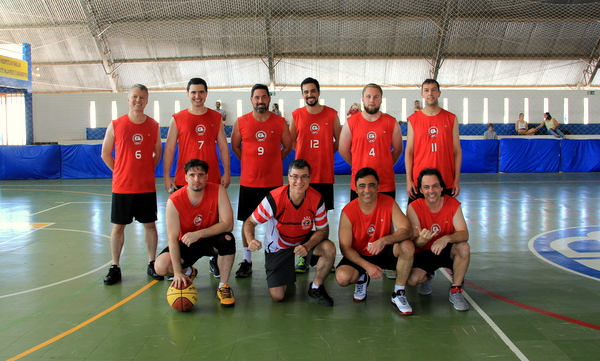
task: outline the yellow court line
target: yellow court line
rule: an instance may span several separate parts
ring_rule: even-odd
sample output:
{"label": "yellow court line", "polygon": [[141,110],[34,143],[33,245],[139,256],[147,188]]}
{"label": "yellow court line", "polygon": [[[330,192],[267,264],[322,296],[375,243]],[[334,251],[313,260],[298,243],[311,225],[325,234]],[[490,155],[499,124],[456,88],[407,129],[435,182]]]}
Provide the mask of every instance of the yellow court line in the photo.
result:
{"label": "yellow court line", "polygon": [[17,188],[13,189],[9,188],[0,188],[0,190],[14,190],[18,191],[39,192],[51,192],[66,193],[85,194],[90,195],[107,196],[111,198],[112,194],[104,194],[87,192],[75,191],[61,190],[39,189],[29,189]]}
{"label": "yellow court line", "polygon": [[10,361],[17,360],[32,353],[57,341],[65,337],[89,324],[93,322],[103,316],[111,312],[129,301],[145,291],[158,282],[159,281],[153,280],[148,284],[128,297],[102,312],[95,316],[72,328],[66,331],[61,334],[50,339],[14,357],[7,360]]}

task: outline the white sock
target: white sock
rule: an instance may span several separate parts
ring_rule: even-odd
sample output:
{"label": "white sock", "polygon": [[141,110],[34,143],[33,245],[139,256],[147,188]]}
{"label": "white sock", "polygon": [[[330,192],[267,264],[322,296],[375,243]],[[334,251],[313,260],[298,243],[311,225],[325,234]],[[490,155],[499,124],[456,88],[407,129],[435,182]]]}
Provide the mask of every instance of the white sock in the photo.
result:
{"label": "white sock", "polygon": [[184,273],[186,273],[184,274],[188,276],[192,274],[192,269],[193,268],[190,267],[186,268],[186,269]]}
{"label": "white sock", "polygon": [[226,284],[222,282],[219,282],[219,287],[217,288],[220,288],[224,285]]}
{"label": "white sock", "polygon": [[313,289],[317,289],[321,286],[316,286],[313,281],[311,288]]}
{"label": "white sock", "polygon": [[248,250],[248,247],[243,247],[243,256],[244,260],[245,260],[251,263],[251,256],[252,252]]}
{"label": "white sock", "polygon": [[404,291],[405,290],[405,286],[401,286],[395,285],[394,290],[395,294],[398,290],[400,290]]}
{"label": "white sock", "polygon": [[367,281],[366,280],[366,273],[363,273],[359,278],[357,282],[358,283]]}

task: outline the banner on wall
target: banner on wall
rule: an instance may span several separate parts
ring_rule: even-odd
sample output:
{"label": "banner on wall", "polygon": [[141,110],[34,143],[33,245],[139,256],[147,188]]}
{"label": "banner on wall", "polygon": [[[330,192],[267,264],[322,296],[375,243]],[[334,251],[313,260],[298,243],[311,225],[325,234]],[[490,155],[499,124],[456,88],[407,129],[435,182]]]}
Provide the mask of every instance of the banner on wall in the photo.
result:
{"label": "banner on wall", "polygon": [[3,56],[0,56],[0,76],[21,80],[29,81],[29,65],[27,61],[11,58]]}

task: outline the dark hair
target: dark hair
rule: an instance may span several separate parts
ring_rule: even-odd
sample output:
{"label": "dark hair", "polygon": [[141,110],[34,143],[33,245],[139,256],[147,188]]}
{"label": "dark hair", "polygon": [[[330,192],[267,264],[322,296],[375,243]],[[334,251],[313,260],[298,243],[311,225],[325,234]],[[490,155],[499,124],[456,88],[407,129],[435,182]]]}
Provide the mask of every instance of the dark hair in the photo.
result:
{"label": "dark hair", "polygon": [[488,125],[488,129],[490,126],[493,130],[494,127],[494,124],[493,123],[489,123]]}
{"label": "dark hair", "polygon": [[185,173],[187,174],[187,173],[190,169],[198,167],[203,169],[207,174],[210,166],[205,161],[197,159],[190,159],[189,161],[185,163],[184,168]]}
{"label": "dark hair", "polygon": [[547,115],[547,119],[550,120],[552,119],[552,117],[550,113],[548,112],[543,113],[546,115]]}
{"label": "dark hair", "polygon": [[431,84],[435,83],[439,92],[440,88],[440,86],[436,79],[429,79],[424,80],[421,87],[421,90],[425,84]]}
{"label": "dark hair", "polygon": [[422,178],[425,176],[435,175],[438,179],[439,182],[442,189],[446,189],[446,186],[439,170],[435,168],[426,168],[421,171],[418,178],[417,183],[418,188],[420,189],[422,184]]}
{"label": "dark hair", "polygon": [[266,91],[269,96],[270,96],[270,94],[269,90],[267,86],[263,84],[255,84],[252,88],[251,93],[251,97],[252,97],[256,89],[262,89]]}
{"label": "dark hair", "polygon": [[142,91],[146,91],[144,92],[148,93],[148,89],[145,85],[137,83],[133,85],[132,85],[131,89],[136,88]]}
{"label": "dark hair", "polygon": [[208,90],[207,84],[205,80],[201,78],[193,78],[191,79],[190,79],[187,85],[187,90],[189,93],[190,86],[193,85],[197,85],[199,84],[204,85],[205,89],[205,91],[209,91]]}
{"label": "dark hair", "polygon": [[381,86],[378,85],[374,83],[369,83],[364,87],[362,91],[362,95],[364,95],[365,91],[369,88],[375,88],[379,90],[381,95],[383,95],[383,91],[381,87]]}
{"label": "dark hair", "polygon": [[311,173],[311,167],[309,163],[306,160],[302,159],[295,159],[289,164],[288,171],[288,175],[292,170],[293,169],[301,169],[308,168],[309,176]]}
{"label": "dark hair", "polygon": [[301,91],[303,90],[303,86],[306,84],[311,84],[309,83],[315,84],[316,87],[318,92],[320,92],[320,86],[319,82],[315,79],[311,77],[307,77],[309,78],[304,79],[301,84]]}
{"label": "dark hair", "polygon": [[377,172],[372,168],[368,167],[364,167],[358,171],[357,172],[355,176],[355,185],[358,180],[358,179],[363,178],[370,175],[374,176],[378,184],[379,182],[379,178]]}

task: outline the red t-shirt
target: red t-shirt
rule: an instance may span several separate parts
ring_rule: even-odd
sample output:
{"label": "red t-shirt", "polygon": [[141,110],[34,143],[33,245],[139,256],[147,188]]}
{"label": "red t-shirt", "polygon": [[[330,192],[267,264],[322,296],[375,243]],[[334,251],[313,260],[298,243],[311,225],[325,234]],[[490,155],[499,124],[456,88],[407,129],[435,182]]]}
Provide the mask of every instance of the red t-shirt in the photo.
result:
{"label": "red t-shirt", "polygon": [[175,178],[175,184],[179,187],[186,184],[184,166],[187,161],[195,158],[205,161],[209,166],[208,177],[207,182],[220,183],[220,171],[216,144],[221,125],[221,114],[211,109],[207,109],[207,113],[200,115],[190,114],[189,110],[185,109],[173,115],[177,127],[178,135],[178,153],[177,166]]}
{"label": "red t-shirt", "polygon": [[377,171],[379,178],[379,191],[384,193],[396,190],[393,156],[391,150],[393,133],[397,123],[395,118],[389,115],[384,113],[376,120],[372,122],[367,121],[362,115],[362,113],[358,113],[348,118],[347,123],[352,135],[351,147],[352,157],[352,172],[351,189],[355,191],[355,176],[357,171],[365,167],[370,167]]}
{"label": "red t-shirt", "polygon": [[414,139],[413,148],[413,163],[412,176],[414,184],[417,184],[417,179],[422,169],[429,168],[437,168],[440,172],[447,189],[454,188],[455,161],[454,158],[453,135],[454,122],[457,120],[455,115],[441,108],[441,112],[434,116],[427,116],[422,111],[412,114],[408,119],[412,127]]}
{"label": "red t-shirt", "polygon": [[284,129],[287,125],[284,118],[273,113],[270,113],[270,117],[264,122],[260,122],[254,119],[252,113],[248,113],[238,118],[238,127],[241,137],[241,168],[240,185],[247,187],[265,188],[281,186],[283,183],[283,170],[281,154],[281,140]]}
{"label": "red t-shirt", "polygon": [[352,226],[352,248],[362,255],[369,256],[374,255],[367,251],[368,244],[374,242],[383,237],[392,234],[394,230],[392,219],[393,207],[395,200],[389,196],[379,193],[376,208],[371,214],[366,215],[362,212],[358,203],[358,198],[353,200],[344,207],[342,211],[348,218]]}
{"label": "red t-shirt", "polygon": [[187,194],[187,185],[173,193],[169,198],[173,203],[179,214],[180,226],[180,240],[187,233],[210,227],[219,222],[218,202],[220,185],[213,183],[207,183],[204,190],[204,195],[200,203],[196,206],[192,205]]}
{"label": "red t-shirt", "polygon": [[292,115],[295,122],[297,131],[296,148],[296,159],[304,159],[311,165],[311,182],[316,183],[327,183],[331,184],[335,183],[334,170],[334,125],[337,118],[337,111],[325,105],[319,114],[311,114],[303,107],[295,110]]}
{"label": "red t-shirt", "polygon": [[438,235],[434,237],[421,249],[416,249],[416,252],[430,249],[433,242],[443,236],[455,233],[455,229],[453,223],[453,218],[460,206],[460,202],[453,197],[445,195],[443,196],[444,202],[441,210],[437,213],[432,213],[427,206],[425,199],[421,198],[414,201],[410,204],[413,208],[419,220],[421,229],[426,228],[433,232],[438,231]]}
{"label": "red t-shirt", "polygon": [[112,121],[114,131],[115,157],[112,184],[112,192],[122,194],[147,193],[156,192],[156,181],[154,171],[154,147],[157,141],[159,134],[159,125],[157,121],[152,118],[147,116],[145,121],[140,124],[134,124],[126,114]]}

